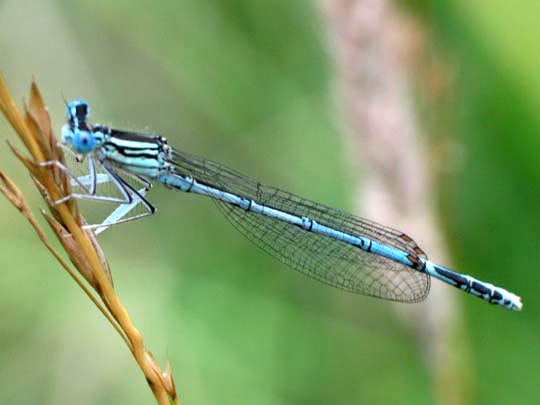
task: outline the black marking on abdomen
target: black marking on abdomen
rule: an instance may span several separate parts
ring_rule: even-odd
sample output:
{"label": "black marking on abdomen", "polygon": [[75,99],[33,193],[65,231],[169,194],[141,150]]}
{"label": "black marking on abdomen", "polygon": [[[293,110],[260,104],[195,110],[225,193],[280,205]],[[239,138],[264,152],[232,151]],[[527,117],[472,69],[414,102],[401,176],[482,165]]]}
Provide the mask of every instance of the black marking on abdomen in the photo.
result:
{"label": "black marking on abdomen", "polygon": [[186,177],[192,180],[191,181],[189,187],[185,192],[190,193],[192,189],[194,184],[195,184],[195,179],[192,177]]}
{"label": "black marking on abdomen", "polygon": [[468,279],[462,275],[455,273],[451,271],[448,271],[443,268],[437,266],[433,266],[436,272],[440,274],[444,277],[454,281],[458,287],[465,286],[463,285],[468,285]]}
{"label": "black marking on abdomen", "polygon": [[[306,231],[310,232],[313,230],[314,220],[310,218],[306,217],[301,217],[302,223],[302,228]],[[309,223],[309,227],[304,226],[306,225],[304,224]]]}
{"label": "black marking on abdomen", "polygon": [[483,296],[487,295],[488,296],[490,297],[490,302],[493,294],[493,290],[475,281],[474,280],[471,284],[472,288],[477,291]]}
{"label": "black marking on abdomen", "polygon": [[[374,242],[370,239],[368,239],[369,241],[368,245],[366,249],[366,251],[370,253],[372,248],[372,243]],[[361,247],[363,248],[362,244]],[[363,245],[363,242],[362,243]]]}

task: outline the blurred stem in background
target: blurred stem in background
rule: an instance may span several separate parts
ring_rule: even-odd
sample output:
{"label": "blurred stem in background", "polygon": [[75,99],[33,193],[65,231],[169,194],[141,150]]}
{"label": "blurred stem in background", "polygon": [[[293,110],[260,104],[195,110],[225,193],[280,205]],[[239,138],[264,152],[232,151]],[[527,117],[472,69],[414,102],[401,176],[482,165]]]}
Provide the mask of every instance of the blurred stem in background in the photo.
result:
{"label": "blurred stem in background", "polygon": [[[427,26],[390,0],[324,0],[322,4],[328,25],[332,54],[335,59],[335,84],[339,98],[338,106],[342,110],[348,129],[342,132],[348,135],[347,141],[351,146],[348,158],[356,172],[364,173],[357,180],[358,208],[362,216],[405,230],[419,240],[439,262],[451,265],[436,211],[436,168],[430,165],[429,145],[419,122],[415,90],[419,86],[432,86],[423,73],[430,70],[424,67],[425,63],[435,65],[427,58],[428,40]],[[471,377],[467,371],[467,348],[458,337],[464,334],[459,303],[444,286],[434,280],[431,287],[434,291],[424,303],[414,306],[394,305],[397,311],[413,330],[431,373],[434,384],[434,394],[439,405],[458,405],[472,403],[470,389]]]}

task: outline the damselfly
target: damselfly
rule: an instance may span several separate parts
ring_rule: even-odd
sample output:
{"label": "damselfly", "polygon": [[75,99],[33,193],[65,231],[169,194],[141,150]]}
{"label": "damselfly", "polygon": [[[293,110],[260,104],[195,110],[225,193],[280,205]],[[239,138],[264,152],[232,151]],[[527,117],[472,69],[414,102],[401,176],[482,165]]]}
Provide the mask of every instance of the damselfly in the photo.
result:
{"label": "damselfly", "polygon": [[[351,292],[402,302],[412,303],[422,301],[429,293],[431,276],[491,303],[519,311],[522,306],[520,297],[506,290],[445,268],[430,261],[424,252],[411,237],[399,231],[263,184],[217,163],[183,152],[168,145],[167,138],[113,129],[102,125],[90,125],[88,121],[90,109],[84,100],[72,100],[67,107],[67,122],[62,131],[62,143],[67,152],[76,156],[79,162],[86,160],[88,164],[88,174],[79,176],[70,168],[57,161],[45,162],[45,166],[56,166],[64,170],[77,190],[54,203],[59,204],[70,198],[85,199],[118,203],[118,208],[103,222],[92,226],[97,233],[114,224],[139,218],[154,213],[156,209],[145,197],[153,182],[158,182],[169,188],[210,197],[233,225],[258,246],[294,269],[329,285]],[[104,184],[112,185],[118,192],[118,196],[104,195],[97,190]],[[143,207],[144,212],[135,214],[135,207]],[[133,181],[142,184],[142,189],[132,185]]]}

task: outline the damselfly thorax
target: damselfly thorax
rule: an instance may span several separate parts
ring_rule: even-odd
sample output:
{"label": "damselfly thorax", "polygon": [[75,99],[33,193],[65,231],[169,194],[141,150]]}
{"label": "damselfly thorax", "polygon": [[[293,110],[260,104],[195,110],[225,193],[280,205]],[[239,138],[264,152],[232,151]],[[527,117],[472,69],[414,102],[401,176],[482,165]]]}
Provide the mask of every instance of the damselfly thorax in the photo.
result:
{"label": "damselfly thorax", "polygon": [[155,179],[171,169],[170,161],[172,157],[172,151],[170,147],[167,143],[167,139],[161,136],[155,136],[117,130],[101,125],[97,125],[93,127],[93,134],[97,137],[103,138],[101,144],[95,151],[95,155],[101,162],[110,164],[135,174]]}

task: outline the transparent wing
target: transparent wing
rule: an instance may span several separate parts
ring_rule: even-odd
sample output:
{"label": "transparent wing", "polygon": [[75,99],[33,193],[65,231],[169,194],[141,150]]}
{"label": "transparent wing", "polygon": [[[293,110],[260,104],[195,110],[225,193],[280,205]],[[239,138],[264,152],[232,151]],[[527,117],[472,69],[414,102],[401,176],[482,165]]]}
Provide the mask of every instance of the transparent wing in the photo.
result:
{"label": "transparent wing", "polygon": [[[406,266],[377,255],[369,253],[343,242],[319,234],[308,232],[299,227],[250,212],[218,200],[214,201],[229,221],[244,235],[265,251],[296,270],[327,284],[351,292],[409,303],[421,301],[429,294],[430,280],[429,276]],[[256,201],[260,203],[295,215],[308,217],[324,225],[358,236],[363,236],[410,253],[414,257],[427,258],[425,254],[411,238],[401,232],[306,199],[273,187],[264,185],[217,163],[179,151],[174,151],[172,162],[179,173],[192,176],[198,181],[215,187]]]}

